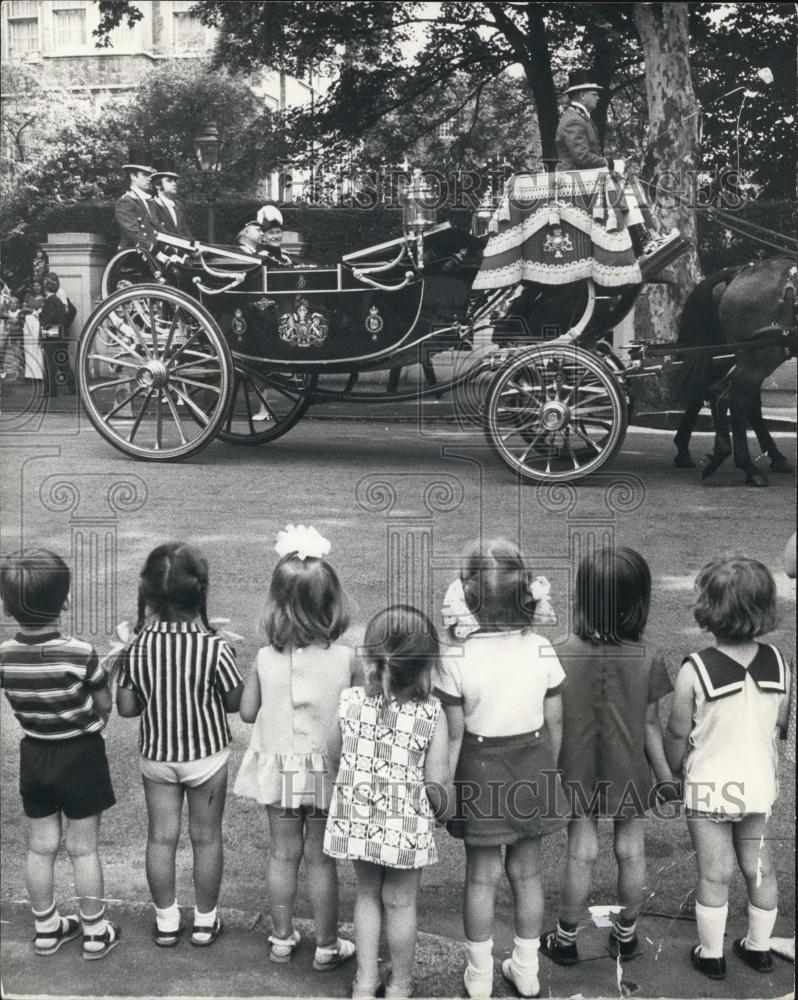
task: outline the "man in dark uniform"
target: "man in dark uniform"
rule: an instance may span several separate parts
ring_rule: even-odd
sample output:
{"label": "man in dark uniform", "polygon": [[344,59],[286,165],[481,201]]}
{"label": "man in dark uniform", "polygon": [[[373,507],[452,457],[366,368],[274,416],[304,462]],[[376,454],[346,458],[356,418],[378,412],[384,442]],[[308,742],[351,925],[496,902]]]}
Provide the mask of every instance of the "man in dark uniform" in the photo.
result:
{"label": "man in dark uniform", "polygon": [[155,189],[154,206],[160,220],[162,232],[180,237],[187,240],[193,239],[184,207],[177,197],[179,175],[175,170],[175,161],[169,157],[155,161],[155,170],[151,177],[151,182]]}
{"label": "man in dark uniform", "polygon": [[[590,80],[590,75],[583,70],[576,70],[569,75],[569,87],[564,92],[570,101],[560,120],[556,135],[558,169],[572,171],[606,168],[612,173],[623,172],[623,160],[606,157],[602,149],[597,128],[591,116],[599,101],[602,86]],[[678,229],[661,236],[656,234],[656,227],[650,210],[640,193],[638,204],[644,221],[628,226],[637,254],[642,257],[652,257],[681,239]]]}
{"label": "man in dark uniform", "polygon": [[115,203],[115,218],[120,228],[119,250],[140,245],[152,247],[160,227],[160,217],[150,194],[150,182],[153,168],[146,163],[146,158],[140,149],[130,149],[128,162],[121,167],[129,179],[129,188]]}
{"label": "man in dark uniform", "polygon": [[284,267],[292,267],[294,262],[281,248],[283,233],[283,218],[281,212],[273,205],[265,205],[258,211],[257,216],[263,232],[261,248],[261,253],[267,266],[271,263]]}

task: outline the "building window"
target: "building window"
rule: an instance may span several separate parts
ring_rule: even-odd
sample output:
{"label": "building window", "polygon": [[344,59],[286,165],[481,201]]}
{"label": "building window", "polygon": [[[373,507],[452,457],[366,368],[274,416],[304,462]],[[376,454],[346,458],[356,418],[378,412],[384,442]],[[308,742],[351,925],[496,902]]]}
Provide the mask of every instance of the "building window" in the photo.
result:
{"label": "building window", "polygon": [[8,47],[9,56],[13,58],[39,50],[39,6],[36,0],[13,0],[7,7]]}
{"label": "building window", "polygon": [[86,46],[87,41],[86,26],[86,9],[76,9],[58,9],[53,11],[54,49],[72,49]]}
{"label": "building window", "polygon": [[208,40],[207,30],[196,15],[187,12],[174,12],[174,43],[176,51],[190,51],[207,48]]}
{"label": "building window", "polygon": [[441,139],[452,139],[455,137],[456,119],[452,118],[437,126],[436,133],[437,137]]}

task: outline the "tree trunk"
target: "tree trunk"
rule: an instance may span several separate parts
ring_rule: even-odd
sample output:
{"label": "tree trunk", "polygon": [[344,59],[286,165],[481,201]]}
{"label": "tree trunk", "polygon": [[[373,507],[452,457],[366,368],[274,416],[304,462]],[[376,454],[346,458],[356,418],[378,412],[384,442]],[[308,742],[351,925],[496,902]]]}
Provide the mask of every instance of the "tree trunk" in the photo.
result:
{"label": "tree trunk", "polygon": [[559,119],[557,95],[549,50],[549,40],[543,15],[537,4],[527,4],[526,8],[528,27],[526,34],[527,57],[521,60],[533,95],[540,132],[543,159],[556,161],[557,157],[555,137]]}
{"label": "tree trunk", "polygon": [[649,119],[649,144],[643,171],[657,186],[647,189],[654,216],[664,231],[674,226],[693,243],[691,250],[666,269],[665,275],[675,281],[675,285],[649,285],[643,292],[635,313],[635,331],[638,338],[652,343],[676,340],[680,312],[688,293],[702,276],[697,256],[695,212],[691,206],[695,175],[698,164],[698,106],[692,84],[689,60],[688,4],[681,2],[664,3],[634,3],[633,18],[642,43],[645,61],[645,77]]}

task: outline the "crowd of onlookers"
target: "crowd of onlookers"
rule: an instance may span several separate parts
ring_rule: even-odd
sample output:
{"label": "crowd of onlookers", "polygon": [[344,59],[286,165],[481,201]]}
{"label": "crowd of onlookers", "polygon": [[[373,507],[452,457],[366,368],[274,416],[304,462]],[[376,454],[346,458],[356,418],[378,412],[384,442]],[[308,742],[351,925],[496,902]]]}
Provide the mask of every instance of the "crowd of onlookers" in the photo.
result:
{"label": "crowd of onlookers", "polygon": [[75,380],[69,358],[68,343],[69,330],[76,316],[75,308],[68,298],[57,275],[50,270],[47,253],[39,248],[34,258],[29,278],[20,286],[14,288],[0,275],[0,379],[19,382],[23,381],[39,388],[44,396],[56,395],[59,388],[71,395],[75,393]]}

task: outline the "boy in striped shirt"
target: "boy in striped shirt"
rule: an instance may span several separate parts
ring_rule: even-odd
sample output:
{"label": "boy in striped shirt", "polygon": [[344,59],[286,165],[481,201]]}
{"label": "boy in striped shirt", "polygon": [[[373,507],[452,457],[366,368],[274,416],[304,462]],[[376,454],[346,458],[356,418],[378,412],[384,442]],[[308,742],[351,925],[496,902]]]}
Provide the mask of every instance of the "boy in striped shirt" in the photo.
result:
{"label": "boy in striped shirt", "polygon": [[[92,645],[60,633],[60,614],[69,607],[70,571],[62,559],[53,552],[37,548],[6,559],[0,569],[0,593],[5,614],[18,621],[17,635],[0,643],[0,684],[24,733],[20,746],[20,788],[24,813],[29,817],[30,837],[25,879],[35,922],[35,954],[42,956],[54,954],[61,946],[83,934],[83,958],[93,960],[104,958],[120,941],[120,928],[105,918],[103,874],[97,850],[101,813],[115,803],[102,732],[112,709],[107,676]],[[54,901],[54,864],[61,840],[62,815],[67,818],[66,847],[73,867],[74,885],[80,900],[80,915],[60,916]]]}

